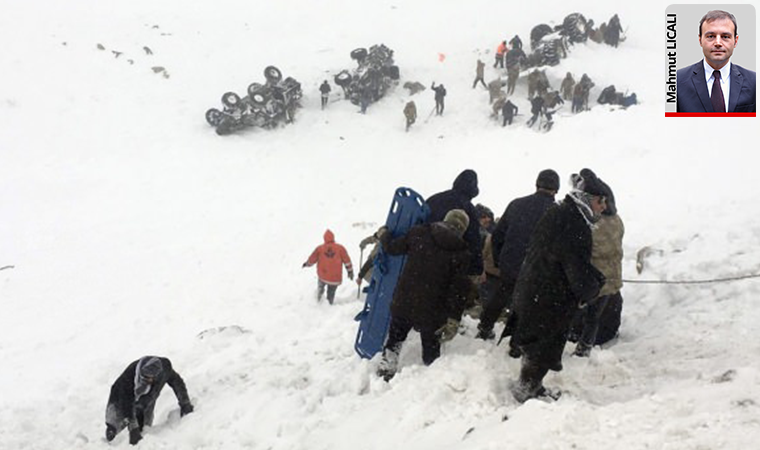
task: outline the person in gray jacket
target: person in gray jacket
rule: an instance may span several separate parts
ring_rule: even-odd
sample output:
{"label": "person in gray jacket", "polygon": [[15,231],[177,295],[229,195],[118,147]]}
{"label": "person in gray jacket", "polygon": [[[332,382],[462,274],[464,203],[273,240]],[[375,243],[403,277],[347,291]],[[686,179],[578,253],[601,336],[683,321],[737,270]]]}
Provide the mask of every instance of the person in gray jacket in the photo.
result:
{"label": "person in gray jacket", "polygon": [[[589,357],[592,347],[597,343],[597,335],[600,325],[600,320],[607,306],[619,292],[622,287],[622,269],[624,224],[617,212],[614,196],[610,187],[600,179],[601,184],[606,192],[606,207],[592,232],[592,252],[591,263],[604,275],[606,280],[600,291],[599,296],[580,311],[575,320],[574,328],[582,330],[577,340],[577,344],[574,352],[574,356]],[[590,169],[583,169],[579,175],[587,178],[591,175],[596,176]]]}

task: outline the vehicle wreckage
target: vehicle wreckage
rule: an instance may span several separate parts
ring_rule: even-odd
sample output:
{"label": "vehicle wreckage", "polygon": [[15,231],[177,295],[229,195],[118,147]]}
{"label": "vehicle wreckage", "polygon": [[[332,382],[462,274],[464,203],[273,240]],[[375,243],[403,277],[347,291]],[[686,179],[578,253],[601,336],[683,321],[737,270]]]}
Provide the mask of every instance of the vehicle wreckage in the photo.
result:
{"label": "vehicle wreckage", "polygon": [[205,115],[207,122],[216,129],[218,135],[227,135],[248,127],[258,127],[270,129],[294,120],[295,110],[301,106],[302,91],[300,83],[291,77],[283,79],[281,71],[276,66],[267,66],[264,71],[265,83],[251,83],[248,87],[246,96],[242,98],[234,92],[227,92],[222,96],[221,101],[223,106],[221,110],[214,108],[209,109]]}

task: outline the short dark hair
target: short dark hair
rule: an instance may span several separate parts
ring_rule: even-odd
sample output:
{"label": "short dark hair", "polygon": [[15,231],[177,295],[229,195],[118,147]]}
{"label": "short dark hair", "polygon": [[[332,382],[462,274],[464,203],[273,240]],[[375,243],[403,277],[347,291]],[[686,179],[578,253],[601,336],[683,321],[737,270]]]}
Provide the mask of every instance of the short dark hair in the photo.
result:
{"label": "short dark hair", "polygon": [[704,15],[700,21],[699,26],[699,36],[703,35],[702,34],[702,24],[706,21],[710,22],[714,20],[725,19],[730,19],[733,23],[735,28],[734,31],[734,37],[738,36],[738,28],[736,20],[734,15],[728,12],[721,10],[713,10]]}

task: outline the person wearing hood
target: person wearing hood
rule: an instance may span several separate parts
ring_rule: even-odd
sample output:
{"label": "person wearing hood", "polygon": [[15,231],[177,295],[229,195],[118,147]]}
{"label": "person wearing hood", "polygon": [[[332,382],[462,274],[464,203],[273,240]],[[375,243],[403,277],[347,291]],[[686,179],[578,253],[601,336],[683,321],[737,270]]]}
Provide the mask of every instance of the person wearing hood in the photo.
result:
{"label": "person wearing hood", "polygon": [[129,431],[129,442],[133,445],[137,444],[142,438],[142,432],[145,425],[151,426],[153,422],[155,403],[163,387],[167,384],[173,389],[179,403],[181,417],[193,412],[193,406],[190,401],[184,381],[177,372],[175,372],[169,359],[164,357],[150,356],[145,356],[131,363],[112,385],[105,416],[106,430],[106,439],[110,442],[126,427]]}
{"label": "person wearing hood", "polygon": [[320,301],[327,287],[327,299],[330,304],[333,304],[335,295],[337,288],[342,282],[342,272],[343,266],[345,266],[349,280],[353,279],[353,269],[351,260],[344,246],[335,242],[335,238],[333,232],[329,229],[324,232],[324,243],[316,248],[302,266],[304,268],[317,264],[318,285],[317,296],[317,301]]}
{"label": "person wearing hood", "polygon": [[[622,220],[618,214],[613,192],[608,185],[599,179],[605,191],[606,206],[592,232],[592,250],[591,263],[604,275],[606,280],[600,291],[599,296],[578,312],[574,322],[570,340],[578,342],[573,355],[581,357],[589,357],[593,345],[599,345],[599,331],[602,317],[606,317],[605,312],[609,304],[618,311],[622,309],[614,307],[623,302],[619,294],[622,284],[622,269],[624,225]],[[597,176],[589,169],[584,169],[579,173],[583,179]],[[613,315],[606,325],[614,327],[616,332],[620,320]],[[578,337],[573,339],[573,331]],[[609,336],[610,332],[604,335]]]}
{"label": "person wearing hood", "polygon": [[439,357],[441,343],[450,340],[456,335],[470,287],[467,269],[471,258],[467,243],[461,238],[471,223],[466,211],[454,209],[447,213],[442,221],[413,226],[405,235],[393,238],[385,227],[381,227],[377,234],[384,251],[391,255],[408,255],[393,295],[390,311],[391,315],[389,330],[377,374],[388,381],[396,374],[399,352],[409,332],[414,329],[420,333],[422,345],[422,359],[425,365],[429,365]]}
{"label": "person wearing hood", "polygon": [[442,221],[448,212],[453,209],[461,209],[468,215],[469,224],[464,234],[464,240],[468,245],[471,257],[468,273],[473,276],[479,276],[483,275],[482,244],[479,229],[479,218],[472,201],[479,193],[477,173],[473,170],[468,169],[461,172],[454,181],[451,189],[435,194],[428,198],[426,202],[430,208],[430,213],[427,223]]}
{"label": "person wearing hood", "polygon": [[574,175],[571,191],[562,202],[548,209],[539,221],[532,234],[526,256],[519,274],[513,297],[513,308],[510,318],[513,328],[510,344],[510,356],[522,356],[519,380],[510,387],[513,395],[518,402],[523,402],[531,398],[557,395],[543,387],[543,379],[549,370],[562,371],[562,356],[570,327],[577,310],[596,298],[604,282],[604,275],[591,264],[592,246],[592,228],[605,208],[605,191],[597,177]]}

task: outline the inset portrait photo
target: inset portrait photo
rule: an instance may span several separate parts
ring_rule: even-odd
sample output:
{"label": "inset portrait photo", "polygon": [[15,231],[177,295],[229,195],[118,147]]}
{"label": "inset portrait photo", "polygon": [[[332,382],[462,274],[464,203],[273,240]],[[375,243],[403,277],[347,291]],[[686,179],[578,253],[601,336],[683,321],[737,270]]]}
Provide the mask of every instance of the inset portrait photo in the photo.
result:
{"label": "inset portrait photo", "polygon": [[756,55],[757,37],[755,7],[750,4],[682,4],[668,6],[665,13],[665,117],[721,116],[726,117],[756,117]]}

